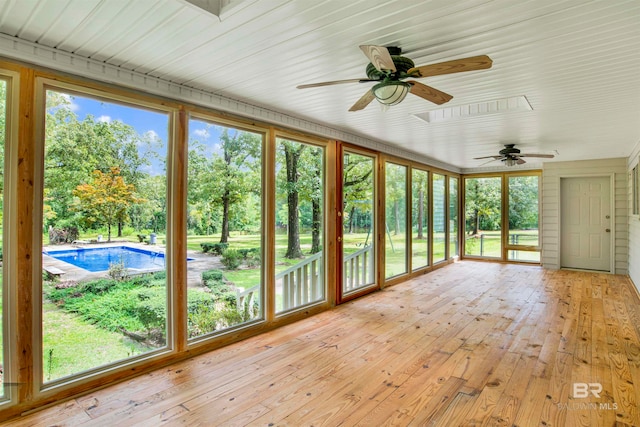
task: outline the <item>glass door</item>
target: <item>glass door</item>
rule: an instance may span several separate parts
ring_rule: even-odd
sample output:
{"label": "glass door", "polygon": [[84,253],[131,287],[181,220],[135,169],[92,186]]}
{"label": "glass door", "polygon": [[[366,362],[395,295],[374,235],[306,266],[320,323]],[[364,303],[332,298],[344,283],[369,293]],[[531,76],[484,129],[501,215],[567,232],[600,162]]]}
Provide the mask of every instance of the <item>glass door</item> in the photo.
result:
{"label": "glass door", "polygon": [[348,151],[344,151],[342,157],[342,183],[341,195],[342,211],[338,214],[342,220],[342,226],[338,233],[339,246],[342,256],[342,260],[340,268],[342,281],[339,291],[339,301],[361,294],[366,290],[373,290],[377,288],[376,283],[376,217],[375,203],[376,197],[375,185],[376,175],[376,158],[370,155]]}

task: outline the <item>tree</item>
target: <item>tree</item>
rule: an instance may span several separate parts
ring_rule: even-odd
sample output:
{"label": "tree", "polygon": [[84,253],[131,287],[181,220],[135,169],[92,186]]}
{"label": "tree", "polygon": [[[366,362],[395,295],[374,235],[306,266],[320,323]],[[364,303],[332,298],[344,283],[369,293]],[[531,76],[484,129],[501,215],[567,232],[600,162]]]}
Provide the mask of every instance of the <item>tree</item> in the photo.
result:
{"label": "tree", "polygon": [[426,205],[428,186],[428,172],[414,169],[412,175],[413,196],[414,206],[413,210],[415,217],[415,223],[417,227],[417,234],[416,239],[420,240],[425,239],[424,228],[426,222],[425,220],[427,216]]}
{"label": "tree", "polygon": [[288,229],[287,238],[287,250],[285,254],[285,258],[293,259],[303,257],[300,243],[299,216],[298,212],[299,208],[299,194],[298,181],[299,177],[298,168],[298,164],[301,154],[307,146],[303,144],[287,141],[281,141],[285,156],[286,184],[287,202],[287,221]]}
{"label": "tree", "polygon": [[466,226],[468,232],[472,235],[478,234],[479,230],[499,230],[501,222],[500,214],[501,210],[501,179],[490,177],[488,178],[470,178],[465,181],[465,186],[466,190],[465,194]]}
{"label": "tree", "polygon": [[402,231],[402,218],[404,218],[404,209],[406,197],[406,172],[407,168],[403,166],[390,163],[387,163],[386,167],[385,186],[385,195],[387,206],[387,222],[391,219],[393,220],[394,234],[395,235]]}
{"label": "tree", "polygon": [[343,210],[345,214],[343,218],[346,223],[348,233],[354,233],[354,221],[358,210],[369,215],[368,227],[372,226],[371,210],[373,206],[373,159],[356,154],[349,153],[344,155],[343,178]]}
{"label": "tree", "polygon": [[134,196],[135,187],[131,184],[127,184],[121,174],[120,169],[113,166],[107,174],[99,170],[94,170],[92,182],[78,185],[72,194],[78,199],[77,209],[83,211],[83,217],[88,223],[103,222],[107,224],[108,230],[108,241],[111,241],[111,227],[124,219],[128,207],[137,200]]}
{"label": "tree", "polygon": [[[45,133],[46,137],[45,152],[45,209],[50,213],[46,216],[50,225],[75,226],[84,221],[79,212],[71,209],[74,188],[92,179],[93,170],[98,170],[109,174],[111,167],[117,167],[125,181],[137,188],[144,177],[149,175],[143,172],[142,167],[150,164],[151,150],[143,151],[160,142],[150,134],[139,135],[133,127],[120,121],[104,121],[88,115],[82,120],[78,119],[71,106],[73,97],[54,91],[47,91],[47,111]],[[118,229],[120,235],[127,214],[123,214]],[[103,223],[97,222],[92,226],[99,226]]]}

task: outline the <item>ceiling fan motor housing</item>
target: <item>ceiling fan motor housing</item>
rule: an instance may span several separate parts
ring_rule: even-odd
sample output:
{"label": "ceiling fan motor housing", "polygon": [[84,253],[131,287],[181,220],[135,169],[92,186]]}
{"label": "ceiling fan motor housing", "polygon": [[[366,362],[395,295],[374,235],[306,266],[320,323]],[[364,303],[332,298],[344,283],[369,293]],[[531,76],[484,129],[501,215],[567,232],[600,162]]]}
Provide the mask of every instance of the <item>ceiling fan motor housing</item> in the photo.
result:
{"label": "ceiling fan motor housing", "polygon": [[407,72],[410,69],[415,67],[414,62],[409,58],[403,56],[397,55],[390,55],[396,68],[396,72],[389,74],[380,71],[371,63],[369,63],[366,68],[366,73],[369,79],[376,80],[382,80],[390,76],[394,77],[399,79],[408,77]]}
{"label": "ceiling fan motor housing", "polygon": [[505,148],[499,151],[499,154],[507,156],[518,154],[522,151],[519,149],[515,148],[515,144],[505,144]]}

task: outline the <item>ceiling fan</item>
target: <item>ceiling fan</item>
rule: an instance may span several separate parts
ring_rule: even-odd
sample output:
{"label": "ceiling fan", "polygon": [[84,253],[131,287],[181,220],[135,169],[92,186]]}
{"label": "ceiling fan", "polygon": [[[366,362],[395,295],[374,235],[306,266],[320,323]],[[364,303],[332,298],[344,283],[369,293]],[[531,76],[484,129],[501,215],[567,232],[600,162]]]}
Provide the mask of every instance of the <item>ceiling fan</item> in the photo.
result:
{"label": "ceiling fan", "polygon": [[486,159],[492,158],[493,160],[489,161],[501,160],[505,166],[509,166],[520,165],[527,162],[522,157],[550,158],[554,158],[554,154],[543,154],[521,153],[520,149],[515,148],[515,144],[504,144],[505,148],[500,150],[498,155],[487,156],[474,158],[475,160]]}
{"label": "ceiling fan", "polygon": [[398,104],[406,97],[407,93],[411,93],[436,104],[441,105],[451,100],[453,96],[421,83],[414,80],[403,81],[409,78],[418,78],[491,68],[492,60],[486,55],[471,57],[416,67],[412,60],[401,55],[401,47],[387,47],[372,45],[361,45],[360,48],[371,62],[366,67],[367,78],[360,78],[307,84],[296,86],[301,89],[347,83],[357,83],[378,82],[361,97],[348,111],[357,111],[363,109],[375,98],[386,107]]}

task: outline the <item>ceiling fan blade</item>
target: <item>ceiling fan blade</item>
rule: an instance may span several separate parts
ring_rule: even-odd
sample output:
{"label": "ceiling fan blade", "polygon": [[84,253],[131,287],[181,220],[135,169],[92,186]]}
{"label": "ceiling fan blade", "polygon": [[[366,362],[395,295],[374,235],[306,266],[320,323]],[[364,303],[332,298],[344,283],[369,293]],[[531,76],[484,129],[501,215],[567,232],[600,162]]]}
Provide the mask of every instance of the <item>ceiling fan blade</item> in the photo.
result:
{"label": "ceiling fan blade", "polygon": [[407,81],[411,86],[410,93],[411,93],[436,104],[439,105],[443,104],[451,100],[453,96],[438,90],[432,87],[423,84],[416,81]]}
{"label": "ceiling fan blade", "polygon": [[364,109],[369,103],[375,99],[375,97],[372,90],[370,89],[348,110],[351,111],[358,111]]}
{"label": "ceiling fan blade", "polygon": [[486,162],[484,162],[477,167],[481,167],[492,162],[499,160],[501,158],[495,158]]}
{"label": "ceiling fan blade", "polygon": [[387,48],[382,46],[370,45],[361,45],[360,48],[369,59],[372,64],[380,71],[387,71],[396,72],[396,67]]}
{"label": "ceiling fan blade", "polygon": [[415,77],[426,77],[453,73],[477,70],[492,68],[492,61],[487,55],[482,55],[478,56],[443,62],[434,64],[421,66],[412,68],[407,71],[408,74],[417,73],[419,74]]}
{"label": "ceiling fan blade", "polygon": [[516,164],[519,165],[526,163],[527,162],[523,159],[517,156],[514,157],[517,159]]}
{"label": "ceiling fan blade", "polygon": [[550,154],[518,154],[519,157],[528,157],[545,158],[554,158],[554,155]]}
{"label": "ceiling fan blade", "polygon": [[377,80],[373,80],[364,78],[366,79],[349,79],[345,80],[331,81],[315,83],[299,85],[296,88],[301,89],[317,87],[333,85],[348,83],[362,83],[366,82],[379,81]]}
{"label": "ceiling fan blade", "polygon": [[501,159],[504,156],[498,155],[494,155],[492,156],[488,156],[473,158],[476,160],[492,158],[492,159],[497,160]]}

